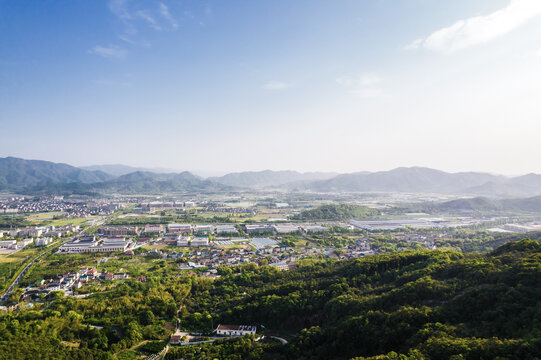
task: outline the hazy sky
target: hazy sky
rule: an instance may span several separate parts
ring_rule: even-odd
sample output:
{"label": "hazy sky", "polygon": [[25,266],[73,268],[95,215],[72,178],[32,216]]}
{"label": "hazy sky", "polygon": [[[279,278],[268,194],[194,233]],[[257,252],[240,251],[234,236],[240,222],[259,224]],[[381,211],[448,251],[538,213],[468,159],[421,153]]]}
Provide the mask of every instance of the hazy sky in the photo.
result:
{"label": "hazy sky", "polygon": [[372,0],[236,1],[34,0],[22,1],[0,0],[0,156],[13,156],[82,165],[116,163],[219,173],[229,171],[275,169],[338,171],[382,170],[400,166],[426,166],[449,171],[474,170],[511,174],[541,171],[541,0]]}

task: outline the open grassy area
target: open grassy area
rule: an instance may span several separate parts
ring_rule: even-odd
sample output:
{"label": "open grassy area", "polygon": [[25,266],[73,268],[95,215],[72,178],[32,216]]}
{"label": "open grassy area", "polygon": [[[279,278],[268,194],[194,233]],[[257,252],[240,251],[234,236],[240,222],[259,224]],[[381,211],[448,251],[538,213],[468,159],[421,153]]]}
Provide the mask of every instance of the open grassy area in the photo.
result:
{"label": "open grassy area", "polygon": [[51,221],[48,225],[60,226],[75,225],[83,225],[89,219],[85,218],[63,218],[61,219],[56,219]]}
{"label": "open grassy area", "polygon": [[59,212],[48,212],[46,213],[38,213],[32,214],[28,216],[28,220],[33,221],[38,221],[49,220],[56,216],[58,216],[62,214]]}
{"label": "open grassy area", "polygon": [[52,225],[57,226],[78,225],[82,225],[88,220],[92,218],[98,218],[98,216],[82,217],[75,218],[65,217],[61,217],[62,213],[58,212],[48,212],[46,213],[41,213],[31,214],[26,217],[26,220],[33,226],[47,226]]}

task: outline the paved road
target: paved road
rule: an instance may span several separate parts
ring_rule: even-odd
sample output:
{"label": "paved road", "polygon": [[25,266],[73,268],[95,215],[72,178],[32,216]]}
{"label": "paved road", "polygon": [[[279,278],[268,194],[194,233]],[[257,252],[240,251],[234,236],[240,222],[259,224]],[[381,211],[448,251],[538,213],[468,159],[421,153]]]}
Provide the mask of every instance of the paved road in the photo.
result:
{"label": "paved road", "polygon": [[275,339],[279,341],[284,345],[288,343],[288,341],[283,338],[274,336],[268,336],[271,338]]}
{"label": "paved road", "polygon": [[[279,341],[284,345],[288,343],[289,342],[285,339],[280,337],[274,336],[268,336],[266,337],[275,339]],[[261,336],[260,338],[256,339],[256,341],[264,340],[263,339],[267,336]]]}
{"label": "paved road", "polygon": [[14,281],[5,293],[0,299],[0,302],[6,301],[8,299],[15,287],[22,279],[26,274],[29,268],[40,258],[51,250],[52,249],[48,249],[33,259],[30,263],[26,265],[22,272],[19,275]]}

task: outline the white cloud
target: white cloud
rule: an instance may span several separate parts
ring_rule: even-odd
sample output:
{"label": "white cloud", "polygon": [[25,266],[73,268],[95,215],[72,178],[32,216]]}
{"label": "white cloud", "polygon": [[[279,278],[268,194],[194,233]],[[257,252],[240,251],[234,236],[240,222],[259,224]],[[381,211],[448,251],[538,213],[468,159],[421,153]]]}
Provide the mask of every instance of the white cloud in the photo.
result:
{"label": "white cloud", "polygon": [[536,53],[538,57],[540,57],[541,59],[541,48],[539,49],[538,49]]}
{"label": "white cloud", "polygon": [[162,28],[157,22],[153,16],[151,15],[149,11],[145,10],[139,10],[135,12],[134,11],[133,17],[141,19],[147,22],[149,26],[155,30],[159,31],[163,29]]}
{"label": "white cloud", "polygon": [[168,8],[164,3],[160,2],[159,5],[159,10],[162,17],[169,21],[171,25],[174,29],[177,29],[178,28],[178,24],[177,22],[171,14]]}
{"label": "white cloud", "polygon": [[109,0],[108,7],[111,12],[124,26],[124,32],[118,36],[123,40],[130,43],[138,43],[132,37],[136,36],[139,32],[137,27],[141,27],[142,22],[154,30],[161,31],[169,27],[176,29],[178,28],[178,22],[171,14],[167,5],[163,2],[159,2],[157,7],[143,7],[144,3],[139,3],[128,0]]}
{"label": "white cloud", "polygon": [[131,16],[126,6],[127,2],[126,0],[110,0],[108,4],[109,10],[116,16],[121,19],[128,20],[126,19],[131,19]]}
{"label": "white cloud", "polygon": [[478,16],[458,21],[454,24],[450,26],[436,31],[425,38],[416,40],[404,47],[407,49],[415,49],[421,47],[433,51],[445,53],[449,53],[476,45],[488,42],[508,33],[541,14],[541,0],[511,0],[507,6],[488,15]]}
{"label": "white cloud", "polygon": [[379,86],[383,80],[377,75],[372,73],[364,73],[359,76],[353,77],[341,77],[336,79],[336,82],[347,90],[351,94],[355,95],[361,98],[372,98],[380,96],[384,94],[384,90]]}
{"label": "white cloud", "polygon": [[422,39],[417,39],[404,46],[404,49],[407,50],[413,50],[417,49],[422,45],[424,40]]}
{"label": "white cloud", "polygon": [[280,90],[292,87],[293,85],[292,83],[288,83],[280,81],[269,81],[269,82],[263,85],[263,88],[267,90]]}
{"label": "white cloud", "polygon": [[106,47],[98,45],[88,51],[89,53],[98,55],[107,58],[122,58],[126,55],[126,51],[123,49],[117,46],[112,46]]}

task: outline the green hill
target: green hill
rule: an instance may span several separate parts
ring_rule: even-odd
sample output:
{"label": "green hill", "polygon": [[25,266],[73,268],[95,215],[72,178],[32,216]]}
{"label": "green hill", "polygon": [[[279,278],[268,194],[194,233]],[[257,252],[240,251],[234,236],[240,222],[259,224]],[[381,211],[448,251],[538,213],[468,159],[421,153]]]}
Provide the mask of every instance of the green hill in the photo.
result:
{"label": "green hill", "polygon": [[541,196],[536,196],[536,197],[509,199],[505,199],[499,200],[480,197],[460,199],[439,203],[426,203],[418,205],[412,205],[411,209],[419,211],[434,212],[475,212],[479,213],[500,212],[527,213],[537,213],[541,212]]}
{"label": "green hill", "polygon": [[11,157],[6,158],[0,158],[0,190],[8,190],[12,191],[27,190],[31,188],[39,188],[61,184],[74,183],[86,184],[107,181],[114,177],[101,171],[89,171],[85,170],[65,164],[36,160],[27,160]]}
{"label": "green hill", "polygon": [[[301,260],[295,270],[280,271],[273,267],[250,264],[229,268],[220,268],[221,277],[212,280],[194,276],[178,276],[178,268],[169,266],[161,259],[146,275],[149,280],[143,284],[131,278],[105,292],[99,292],[86,298],[58,297],[43,312],[30,309],[0,315],[0,358],[13,359],[41,358],[84,359],[124,359],[122,350],[135,346],[142,341],[163,337],[166,326],[179,318],[185,331],[209,331],[218,324],[257,324],[259,334],[286,336],[289,342],[285,345],[270,341],[255,341],[250,337],[208,344],[170,347],[165,359],[353,359],[485,359],[537,359],[541,353],[541,242],[523,240],[506,244],[491,253],[477,255],[443,251],[421,251],[401,252],[342,261],[311,259]],[[102,327],[92,329],[88,324]]]}
{"label": "green hill", "polygon": [[292,217],[293,220],[311,221],[324,220],[346,221],[352,219],[361,218],[376,215],[377,211],[363,206],[347,204],[331,204],[318,207],[314,209],[306,210]]}

